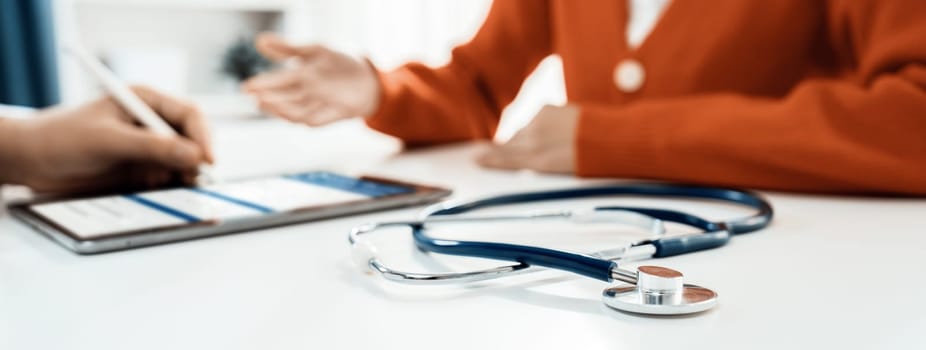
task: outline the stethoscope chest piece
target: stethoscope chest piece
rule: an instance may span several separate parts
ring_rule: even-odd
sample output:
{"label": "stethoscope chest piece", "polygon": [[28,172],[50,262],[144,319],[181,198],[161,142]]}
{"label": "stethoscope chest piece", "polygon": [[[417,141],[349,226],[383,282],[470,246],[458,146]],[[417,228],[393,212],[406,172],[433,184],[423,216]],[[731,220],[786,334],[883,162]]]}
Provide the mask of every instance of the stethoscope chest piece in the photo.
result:
{"label": "stethoscope chest piece", "polygon": [[623,311],[642,314],[661,315],[678,315],[695,313],[708,310],[717,304],[717,294],[712,290],[694,285],[684,284],[683,276],[680,272],[667,268],[655,266],[642,266],[638,268],[636,286],[611,287],[602,291],[603,302],[610,307]]}

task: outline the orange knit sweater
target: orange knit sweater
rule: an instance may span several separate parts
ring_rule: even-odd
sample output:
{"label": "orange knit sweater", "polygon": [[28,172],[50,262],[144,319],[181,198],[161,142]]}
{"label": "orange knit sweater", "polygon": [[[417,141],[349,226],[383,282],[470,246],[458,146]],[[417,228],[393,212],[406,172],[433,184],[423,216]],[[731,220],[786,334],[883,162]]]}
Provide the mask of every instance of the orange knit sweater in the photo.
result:
{"label": "orange knit sweater", "polygon": [[[787,0],[763,1],[723,0],[674,0],[643,45],[629,50],[624,40],[627,12],[624,0],[496,0],[477,36],[454,50],[451,63],[436,69],[413,63],[382,75],[383,101],[378,112],[366,120],[370,126],[416,145],[492,138],[503,108],[513,100],[526,76],[550,53],[562,56],[568,100],[581,108],[576,140],[577,171],[579,175],[654,179],[792,191],[926,194],[926,0]],[[628,58],[641,62],[646,76],[640,89],[628,93],[615,85],[614,67]]]}

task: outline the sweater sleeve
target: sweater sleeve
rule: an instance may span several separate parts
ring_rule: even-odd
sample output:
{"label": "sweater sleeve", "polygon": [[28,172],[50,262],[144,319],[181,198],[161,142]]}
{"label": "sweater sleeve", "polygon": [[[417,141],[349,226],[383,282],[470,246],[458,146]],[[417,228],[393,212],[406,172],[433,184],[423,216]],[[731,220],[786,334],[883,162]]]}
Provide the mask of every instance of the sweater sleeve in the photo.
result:
{"label": "sweater sleeve", "polygon": [[451,61],[443,67],[432,68],[416,63],[406,65],[393,72],[379,74],[382,89],[381,102],[378,111],[366,119],[368,125],[376,130],[399,137],[408,145],[421,145],[490,138],[494,135],[503,108],[515,98],[524,80],[551,51],[548,7],[546,1],[534,0],[507,0],[494,2],[482,27],[471,41],[454,49]]}
{"label": "sweater sleeve", "polygon": [[625,106],[583,105],[577,132],[577,170],[580,175],[633,177],[797,191],[826,192],[926,194],[926,47],[923,43],[926,34],[926,1],[846,1],[834,0],[830,6],[830,38],[838,37],[853,64],[850,72],[837,78],[804,80],[782,99],[759,98],[735,94],[710,94],[663,100],[643,101]]}

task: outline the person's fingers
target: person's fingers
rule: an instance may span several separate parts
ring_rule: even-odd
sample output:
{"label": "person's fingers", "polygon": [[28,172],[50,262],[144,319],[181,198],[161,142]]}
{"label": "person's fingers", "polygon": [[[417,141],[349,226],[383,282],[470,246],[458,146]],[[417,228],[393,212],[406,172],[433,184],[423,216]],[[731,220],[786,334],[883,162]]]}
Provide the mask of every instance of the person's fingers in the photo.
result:
{"label": "person's fingers", "polygon": [[197,165],[206,160],[206,156],[199,145],[187,139],[179,137],[172,137],[157,135],[146,130],[132,127],[118,127],[107,131],[99,136],[95,152],[102,157],[108,157],[111,161],[118,162],[132,161],[153,163],[171,169],[186,171],[196,169]]}
{"label": "person's fingers", "polygon": [[125,163],[115,166],[101,174],[76,178],[70,178],[65,181],[59,180],[47,181],[30,184],[31,189],[38,193],[53,193],[57,195],[75,195],[113,193],[159,188],[178,182],[178,173],[172,171],[161,166],[141,163]]}
{"label": "person's fingers", "polygon": [[574,172],[575,166],[575,159],[573,142],[575,125],[575,121],[578,116],[578,110],[573,107],[569,108],[553,107],[547,106],[542,109],[529,124],[519,131],[504,145],[493,147],[477,160],[480,164],[491,167],[510,169],[529,169],[544,172],[568,174]]}
{"label": "person's fingers", "polygon": [[109,176],[94,176],[85,178],[69,179],[62,181],[58,180],[46,181],[41,180],[32,182],[28,184],[31,190],[38,194],[51,193],[59,195],[77,195],[87,193],[91,193],[98,194],[104,190],[115,188],[124,180],[119,177]]}
{"label": "person's fingers", "polygon": [[572,149],[539,150],[506,144],[504,145],[494,145],[484,153],[477,157],[477,163],[485,167],[513,170],[523,169],[527,169],[550,173],[555,173],[568,174],[573,172],[575,167],[573,159],[571,155]]}
{"label": "person's fingers", "polygon": [[296,103],[275,105],[268,105],[266,110],[271,113],[293,122],[304,124],[310,126],[322,126],[344,118],[344,113],[339,109],[326,104],[322,100],[310,99]]}
{"label": "person's fingers", "polygon": [[313,99],[323,99],[328,98],[327,92],[330,87],[319,82],[315,73],[312,68],[308,67],[279,73],[288,75],[287,81],[279,81],[278,84],[273,82],[256,82],[262,85],[256,88],[252,88],[248,85],[244,86],[245,91],[255,97],[259,103],[273,104],[282,103],[297,103],[304,100]]}
{"label": "person's fingers", "polygon": [[132,89],[144,102],[169,123],[177,125],[182,124],[185,118],[197,117],[199,113],[191,103],[167,95],[145,86],[133,86]]}
{"label": "person's fingers", "polygon": [[143,179],[144,186],[148,188],[155,188],[163,185],[169,182],[173,175],[170,171],[160,168],[147,169],[147,171],[139,176]]}
{"label": "person's fingers", "polygon": [[210,164],[215,164],[215,157],[212,145],[211,133],[207,124],[203,118],[190,118],[185,120],[182,128],[184,134],[201,148],[205,161]]}
{"label": "person's fingers", "polygon": [[255,45],[258,51],[270,60],[281,61],[296,56],[304,60],[311,59],[320,54],[325,53],[327,49],[319,45],[312,45],[296,46],[288,43],[277,35],[269,32],[265,32],[260,34],[255,41]]}
{"label": "person's fingers", "polygon": [[255,41],[255,46],[262,55],[271,60],[278,61],[284,60],[299,53],[291,47],[280,37],[273,33],[266,32],[259,34]]}
{"label": "person's fingers", "polygon": [[302,78],[292,70],[278,70],[276,71],[260,74],[245,81],[242,86],[246,92],[260,94],[277,90],[299,88]]}
{"label": "person's fingers", "polygon": [[536,141],[536,137],[532,129],[528,126],[520,130],[507,141],[502,144],[494,144],[489,151],[498,154],[502,154],[507,156],[520,155],[530,156],[538,153],[542,151],[539,147]]}
{"label": "person's fingers", "polygon": [[477,157],[477,162],[482,166],[487,167],[505,169],[520,169],[525,167],[525,162],[529,154],[524,154],[517,149],[506,144],[504,145],[493,145],[481,155]]}
{"label": "person's fingers", "polygon": [[279,90],[272,93],[261,94],[256,96],[259,103],[270,105],[297,104],[295,105],[303,104],[308,100],[310,100],[310,94],[306,91],[302,89],[287,89],[285,90]]}
{"label": "person's fingers", "polygon": [[314,114],[326,104],[319,100],[309,100],[300,104],[292,106],[292,107],[288,112],[288,119],[298,123],[307,124]]}
{"label": "person's fingers", "polygon": [[344,113],[337,108],[329,106],[323,106],[310,115],[309,121],[304,122],[308,125],[313,126],[321,126],[329,124],[339,120],[344,119]]}
{"label": "person's fingers", "polygon": [[114,178],[118,181],[106,188],[120,191],[135,190],[148,190],[163,187],[177,183],[178,172],[164,167],[158,164],[146,163],[130,162],[121,164],[108,173],[103,175]]}
{"label": "person's fingers", "polygon": [[211,138],[207,121],[198,108],[193,104],[163,94],[152,89],[140,86],[132,88],[145,103],[152,107],[154,111],[181,132],[180,133],[190,139],[200,147],[207,162],[214,163],[214,155],[211,143]]}
{"label": "person's fingers", "polygon": [[263,111],[271,115],[295,122],[298,122],[303,115],[300,104],[297,102],[284,102],[270,103],[261,101],[259,104],[259,108]]}
{"label": "person's fingers", "polygon": [[271,114],[293,122],[304,124],[310,126],[323,126],[344,118],[345,114],[342,110],[328,105],[321,100],[308,98],[298,101],[275,103],[262,103],[260,106],[261,109]]}

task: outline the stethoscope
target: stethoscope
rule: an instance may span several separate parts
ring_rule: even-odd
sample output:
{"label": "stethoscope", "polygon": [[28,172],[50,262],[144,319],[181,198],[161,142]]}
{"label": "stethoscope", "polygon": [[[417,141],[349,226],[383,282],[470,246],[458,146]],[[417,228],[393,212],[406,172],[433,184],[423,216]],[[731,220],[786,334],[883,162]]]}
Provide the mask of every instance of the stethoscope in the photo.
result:
{"label": "stethoscope", "polygon": [[[617,261],[670,257],[723,246],[735,235],[752,232],[766,227],[772,220],[773,210],[769,202],[756,193],[742,190],[661,184],[636,183],[501,195],[463,203],[444,203],[426,209],[419,220],[409,221],[374,223],[356,227],[350,232],[349,239],[355,261],[362,268],[379,274],[388,280],[413,284],[439,284],[476,282],[527,272],[538,266],[571,272],[610,283],[616,280],[632,284],[607,288],[602,293],[604,304],[616,309],[641,314],[675,315],[702,312],[717,304],[717,294],[710,289],[685,283],[681,272],[657,266],[641,266],[635,272],[618,267]],[[539,247],[506,243],[466,241],[435,237],[428,234],[429,224],[483,221],[558,219],[581,223],[617,223],[645,229],[653,234],[653,238],[639,241],[624,247],[587,254],[581,254]],[[603,206],[588,210],[575,210],[518,215],[473,217],[460,214],[490,207],[545,201],[599,197],[603,196],[631,196],[713,200],[749,207],[756,211],[753,215],[729,221],[710,221],[695,215],[673,210],[622,206]],[[362,236],[387,227],[409,227],[417,248],[426,252],[510,261],[516,264],[475,271],[443,273],[416,273],[400,271],[387,266],[377,257],[375,247]],[[677,223],[699,229],[699,233],[676,236],[663,236],[665,222]]]}

